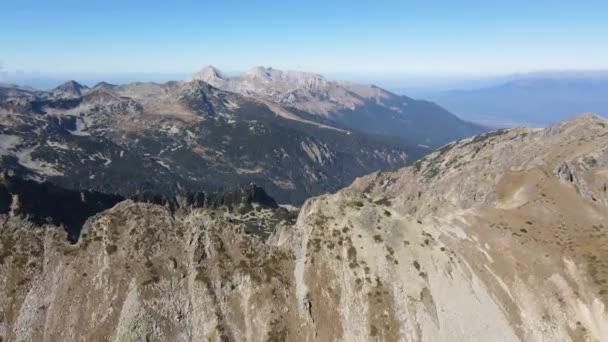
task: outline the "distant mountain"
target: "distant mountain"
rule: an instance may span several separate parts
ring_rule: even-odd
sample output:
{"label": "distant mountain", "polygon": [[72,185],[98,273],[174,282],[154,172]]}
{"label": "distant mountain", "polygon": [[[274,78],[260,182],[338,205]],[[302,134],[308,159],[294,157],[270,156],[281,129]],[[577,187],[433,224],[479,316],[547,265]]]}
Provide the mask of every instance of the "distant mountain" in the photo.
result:
{"label": "distant mountain", "polygon": [[253,182],[263,187],[280,202],[299,203],[309,196],[338,189],[357,177],[374,170],[398,167],[424,154],[428,149],[406,145],[351,131],[328,120],[268,101],[224,91],[198,80],[188,82],[150,83],[135,83],[124,85],[100,83],[90,89],[72,80],[49,91],[39,91],[32,88],[0,85],[0,168],[26,178],[49,181],[70,189],[89,189],[128,196],[148,192],[169,195],[181,192],[226,190]]}
{"label": "distant mountain", "polygon": [[594,112],[604,116],[608,115],[608,72],[544,72],[538,73],[517,75],[511,80],[500,85],[473,90],[454,90],[430,96],[430,98],[455,113],[466,119],[491,126],[502,126],[523,125],[544,126],[572,115],[585,112]]}
{"label": "distant mountain", "polygon": [[183,79],[189,76],[189,73],[181,72],[168,73],[166,72],[152,72],[148,73],[142,72],[95,73],[51,73],[29,72],[0,72],[0,83],[13,83],[23,86],[27,86],[42,90],[47,90],[57,87],[62,84],[67,80],[77,80],[79,84],[91,87],[103,81],[116,84],[125,84],[135,82],[156,82],[160,83],[178,79]]}
{"label": "distant mountain", "polygon": [[221,89],[274,102],[280,104],[290,106],[322,118],[330,120],[350,129],[376,135],[389,136],[405,143],[439,146],[450,141],[482,132],[484,128],[462,120],[436,104],[426,101],[415,100],[406,96],[397,95],[376,86],[329,80],[318,74],[296,71],[284,71],[271,68],[255,67],[236,77],[227,77],[214,66],[208,66],[192,76],[192,80],[201,80]]}
{"label": "distant mountain", "polygon": [[376,170],[397,168],[425,154],[435,147],[453,139],[464,137],[484,129],[459,119],[435,104],[395,95],[377,87],[327,80],[315,74],[257,67],[233,79],[213,67],[207,67],[187,80],[162,83],[134,83],[119,85],[102,82],[90,87],[69,81],[47,91],[5,84],[0,85],[0,167],[28,178],[50,181],[68,189],[88,189],[127,196],[150,192],[166,195],[187,191],[221,191],[252,182],[261,186],[280,202],[300,203],[307,197],[338,189],[359,176]]}

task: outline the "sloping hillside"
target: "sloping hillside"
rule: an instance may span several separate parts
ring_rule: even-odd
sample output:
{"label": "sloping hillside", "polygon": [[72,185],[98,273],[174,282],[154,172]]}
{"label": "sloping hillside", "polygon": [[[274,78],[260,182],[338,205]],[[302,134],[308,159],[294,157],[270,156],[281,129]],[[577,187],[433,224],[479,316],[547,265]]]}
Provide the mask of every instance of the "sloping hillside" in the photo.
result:
{"label": "sloping hillside", "polygon": [[88,219],[78,244],[67,244],[63,230],[31,223],[13,210],[3,215],[0,293],[9,294],[0,298],[0,335],[9,340],[67,339],[152,340],[225,340],[456,341],[601,341],[608,338],[608,316],[605,305],[608,295],[607,233],[608,211],[608,121],[593,115],[583,115],[542,130],[524,128],[496,131],[450,144],[415,164],[395,172],[377,173],[363,177],[339,192],[307,200],[294,223],[289,209],[239,201],[229,207],[183,207],[176,210],[163,205],[125,201]]}
{"label": "sloping hillside", "polygon": [[212,66],[207,66],[191,77],[195,80],[201,80],[221,89],[271,101],[296,108],[317,117],[326,119],[351,129],[374,135],[384,136],[400,142],[412,145],[420,144],[436,147],[453,140],[459,139],[483,132],[486,128],[462,120],[435,103],[410,98],[406,96],[396,95],[377,86],[330,80],[318,74],[296,71],[284,71],[271,68],[255,67],[236,77],[228,77]]}
{"label": "sloping hillside", "polygon": [[356,177],[375,170],[399,167],[425,153],[428,149],[403,144],[349,131],[322,120],[312,120],[292,108],[219,90],[201,81],[159,83],[137,83],[119,86],[101,83],[90,89],[72,81],[48,92],[16,87],[0,87],[0,166],[24,177],[49,181],[73,189],[89,189],[128,196],[144,191],[170,195],[180,192],[226,190],[252,182],[262,186],[280,202],[300,203],[310,196],[338,189],[350,183]]}

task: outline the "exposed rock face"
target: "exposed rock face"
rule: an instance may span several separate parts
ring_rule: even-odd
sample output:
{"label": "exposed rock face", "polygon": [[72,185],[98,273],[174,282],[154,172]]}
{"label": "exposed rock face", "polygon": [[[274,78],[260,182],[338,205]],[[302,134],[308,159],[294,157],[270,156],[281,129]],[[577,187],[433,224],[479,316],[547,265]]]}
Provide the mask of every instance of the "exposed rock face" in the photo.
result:
{"label": "exposed rock face", "polygon": [[[347,192],[349,197],[360,195],[374,207],[379,203],[390,203],[389,207],[413,222],[417,222],[419,239],[415,245],[433,250],[441,245],[451,261],[442,267],[438,266],[437,258],[430,254],[418,259],[421,270],[430,269],[441,274],[448,273],[451,280],[436,281],[430,275],[429,282],[438,314],[438,327],[445,327],[462,319],[470,319],[470,323],[461,322],[462,326],[472,327],[474,321],[492,330],[479,330],[474,339],[491,340],[490,336],[497,331],[504,331],[504,339],[537,340],[604,340],[608,337],[608,317],[605,305],[608,298],[608,264],[602,261],[606,258],[605,244],[608,238],[608,198],[604,190],[608,177],[608,121],[594,115],[583,115],[545,129],[515,129],[496,131],[448,145],[412,166],[395,173],[381,173],[357,180]],[[438,284],[453,284],[460,272],[466,273],[469,282],[478,284],[494,298],[489,301],[469,301],[485,305],[477,311],[495,318],[478,318],[467,310],[455,318],[444,314],[450,311],[440,303],[455,303],[466,294],[451,288],[450,299],[438,300],[433,289]],[[446,337],[440,329],[439,336],[429,330],[425,336]]]}
{"label": "exposed rock face", "polygon": [[[545,129],[522,128],[498,131],[450,144],[409,167],[393,172],[378,173],[363,177],[344,190],[308,200],[300,210],[296,223],[286,217],[288,210],[254,205],[245,213],[210,207],[174,212],[164,206],[127,200],[89,219],[77,245],[66,244],[63,232],[50,226],[35,230],[21,217],[2,216],[0,282],[0,320],[0,336],[7,340],[156,340],[399,341],[602,341],[608,339],[608,265],[606,261],[608,207],[604,184],[608,179],[608,121],[588,114]],[[252,225],[262,230],[248,230]]]}
{"label": "exposed rock face", "polygon": [[[275,217],[280,210],[258,208],[241,215],[222,210],[195,209],[187,213],[172,213],[166,206],[126,201],[89,220],[78,243],[74,245],[65,242],[65,236],[56,229],[36,229],[18,217],[3,217],[0,291],[3,295],[0,304],[3,319],[0,323],[0,334],[5,340],[80,339],[90,340],[107,339],[119,341],[162,340],[239,340],[243,337],[283,339],[289,329],[288,323],[296,330],[297,312],[288,308],[296,307],[295,298],[291,293],[289,276],[294,257],[286,250],[265,243],[259,238],[269,235],[264,230],[290,222]],[[262,228],[258,231],[248,231],[255,224]]]}

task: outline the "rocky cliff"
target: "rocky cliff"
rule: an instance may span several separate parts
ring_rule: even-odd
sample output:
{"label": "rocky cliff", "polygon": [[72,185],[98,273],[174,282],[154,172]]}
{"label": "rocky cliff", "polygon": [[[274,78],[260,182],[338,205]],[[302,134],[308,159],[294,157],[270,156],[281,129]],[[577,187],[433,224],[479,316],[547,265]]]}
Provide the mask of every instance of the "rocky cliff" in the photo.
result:
{"label": "rocky cliff", "polygon": [[608,120],[586,114],[544,129],[519,128],[497,131],[449,144],[409,167],[393,172],[376,173],[359,179],[349,187],[334,194],[309,199],[300,209],[296,222],[293,209],[253,204],[246,210],[233,210],[221,205],[173,211],[167,206],[126,200],[88,219],[77,244],[66,243],[65,232],[49,224],[34,224],[23,217],[4,214],[1,219],[0,298],[0,335],[6,340],[90,340],[333,341],[602,341],[608,339],[608,316],[605,305],[608,295],[607,231],[608,213]]}

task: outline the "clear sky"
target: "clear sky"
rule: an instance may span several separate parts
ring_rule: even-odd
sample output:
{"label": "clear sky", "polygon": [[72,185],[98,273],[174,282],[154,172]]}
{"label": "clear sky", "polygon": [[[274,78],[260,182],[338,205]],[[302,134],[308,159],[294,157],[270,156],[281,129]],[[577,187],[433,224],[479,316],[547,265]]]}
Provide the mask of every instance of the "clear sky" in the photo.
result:
{"label": "clear sky", "polygon": [[0,61],[5,71],[78,72],[191,72],[209,63],[228,71],[243,70],[255,65],[322,72],[367,73],[450,73],[473,74],[521,72],[549,69],[608,69],[608,1],[545,1],[541,0],[479,1],[343,1],[339,0],[261,1],[120,1],[56,1],[0,0]]}

